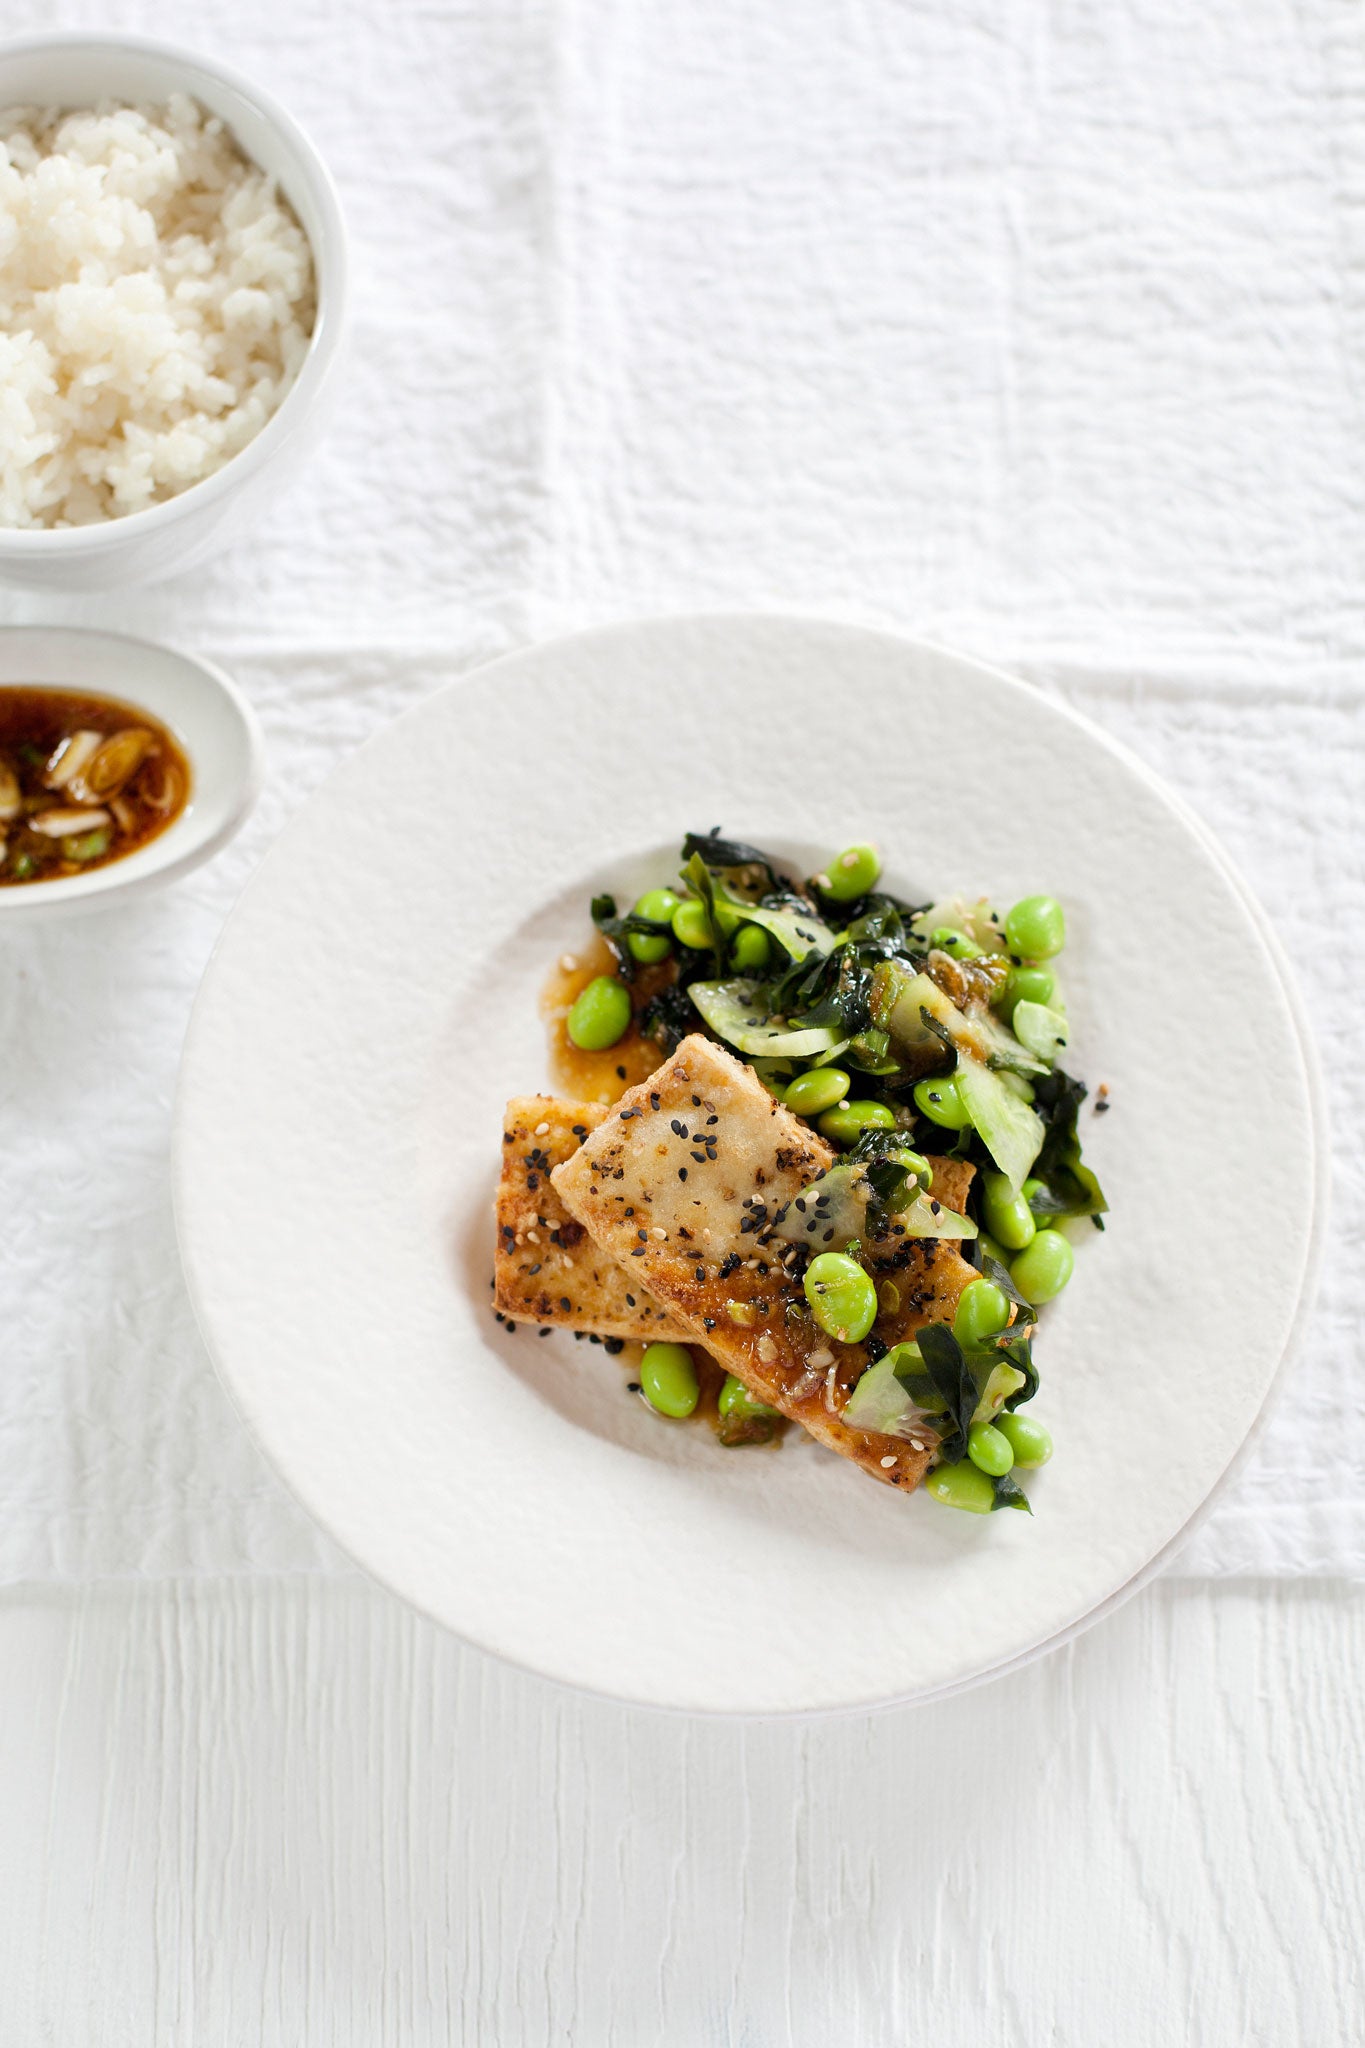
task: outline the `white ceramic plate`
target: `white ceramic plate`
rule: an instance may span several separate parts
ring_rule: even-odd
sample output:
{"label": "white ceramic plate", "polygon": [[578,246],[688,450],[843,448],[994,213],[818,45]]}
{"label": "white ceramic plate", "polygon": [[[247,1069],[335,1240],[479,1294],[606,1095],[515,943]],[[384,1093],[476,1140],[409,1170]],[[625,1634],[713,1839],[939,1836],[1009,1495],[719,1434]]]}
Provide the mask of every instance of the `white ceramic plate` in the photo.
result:
{"label": "white ceramic plate", "polygon": [[[932,648],[821,622],[712,618],[623,626],[545,646],[461,678],[363,749],[306,808],[265,860],[224,934],[190,1027],[178,1108],[175,1184],[183,1254],[205,1337],[249,1425],[305,1505],[376,1577],[469,1639],[542,1674],[626,1699],[685,1709],[776,1713],[874,1705],[965,1685],[1060,1640],[1141,1580],[1189,1530],[1253,1429],[1303,1313],[1319,1213],[1315,1089],[1290,992],[1257,913],[1206,834],[1137,764],[1080,720],[1012,679]],[[502,1331],[490,1315],[491,1201],[504,1097],[548,1084],[536,993],[555,954],[583,939],[588,895],[606,885],[626,897],[670,870],[683,831],[719,824],[811,868],[832,848],[867,835],[882,844],[889,886],[911,895],[965,888],[1005,900],[1044,887],[1066,901],[1074,1069],[1112,1089],[1113,1114],[1085,1119],[1085,1144],[1112,1204],[1108,1232],[1082,1244],[1071,1288],[1044,1316],[1038,1413],[1054,1429],[1058,1455],[1030,1484],[1036,1514],[972,1518],[891,1493],[804,1439],[773,1452],[722,1452],[706,1430],[653,1418],[598,1347]],[[1247,1228],[1249,1192],[1265,1187],[1267,1159],[1276,1162],[1262,1230]]]}

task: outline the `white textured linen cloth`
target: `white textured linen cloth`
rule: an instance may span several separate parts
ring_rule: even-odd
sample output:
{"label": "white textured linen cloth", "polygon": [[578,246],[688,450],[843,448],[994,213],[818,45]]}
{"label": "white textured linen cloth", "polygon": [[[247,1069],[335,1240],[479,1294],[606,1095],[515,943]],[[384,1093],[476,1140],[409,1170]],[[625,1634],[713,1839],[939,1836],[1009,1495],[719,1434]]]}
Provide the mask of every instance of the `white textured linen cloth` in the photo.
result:
{"label": "white textured linen cloth", "polygon": [[[1130,0],[1057,9],[1040,0],[782,1],[592,0],[477,6],[423,0],[205,0],[200,7],[10,0],[7,31],[123,27],[192,41],[255,74],[308,125],[336,173],[358,247],[357,327],[342,418],[309,473],[235,553],[163,589],[78,602],[0,595],[0,619],[97,623],[183,642],[225,662],[254,698],[266,725],[271,777],[258,815],[231,850],[160,899],[0,940],[0,1579],[347,1567],[285,1494],[240,1428],[198,1344],[175,1258],[167,1177],[171,1093],[190,1000],[226,911],[280,822],[357,741],[458,670],[548,632],[637,613],[730,606],[817,611],[927,636],[1021,671],[1083,710],[1162,772],[1219,835],[1269,910],[1298,971],[1319,1036],[1337,1145],[1331,1250],[1300,1365],[1255,1455],[1177,1566],[1188,1573],[1365,1573],[1365,1349],[1357,1300],[1365,1215],[1365,1107],[1356,1012],[1362,930],[1365,501],[1360,309],[1365,260],[1365,58],[1354,0]],[[943,731],[934,754],[970,775],[990,736]],[[1274,1232],[1274,1160],[1247,1195],[1247,1228]],[[1198,1073],[1172,1075],[1172,1114],[1197,1113]],[[855,739],[871,707],[832,707]]]}

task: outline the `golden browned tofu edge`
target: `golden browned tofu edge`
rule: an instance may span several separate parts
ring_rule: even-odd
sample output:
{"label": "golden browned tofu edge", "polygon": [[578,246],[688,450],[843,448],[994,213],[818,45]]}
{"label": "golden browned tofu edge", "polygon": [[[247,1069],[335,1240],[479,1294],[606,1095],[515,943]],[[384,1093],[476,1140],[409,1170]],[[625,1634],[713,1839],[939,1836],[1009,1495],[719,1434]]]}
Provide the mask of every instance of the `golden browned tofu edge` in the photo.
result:
{"label": "golden browned tofu edge", "polygon": [[[865,1346],[835,1344],[806,1315],[803,1289],[785,1268],[800,1248],[777,1249],[760,1241],[764,1220],[831,1163],[826,1144],[771,1097],[751,1069],[705,1038],[693,1035],[648,1081],[628,1091],[552,1178],[568,1209],[618,1260],[638,1263],[646,1284],[753,1393],[883,1483],[911,1490],[931,1464],[935,1445],[863,1432],[843,1424],[839,1412],[869,1360]],[[920,1296],[932,1271],[935,1300],[954,1299],[974,1270],[947,1246],[905,1252],[897,1269],[917,1268],[907,1295]],[[908,1299],[903,1323],[914,1314]]]}
{"label": "golden browned tofu edge", "polygon": [[567,1210],[549,1178],[553,1167],[570,1157],[607,1113],[601,1106],[537,1096],[514,1098],[508,1103],[503,1124],[501,1171],[495,1201],[494,1300],[499,1311],[512,1320],[569,1328],[595,1335],[648,1342],[657,1339],[688,1341],[690,1331],[620,1266]]}

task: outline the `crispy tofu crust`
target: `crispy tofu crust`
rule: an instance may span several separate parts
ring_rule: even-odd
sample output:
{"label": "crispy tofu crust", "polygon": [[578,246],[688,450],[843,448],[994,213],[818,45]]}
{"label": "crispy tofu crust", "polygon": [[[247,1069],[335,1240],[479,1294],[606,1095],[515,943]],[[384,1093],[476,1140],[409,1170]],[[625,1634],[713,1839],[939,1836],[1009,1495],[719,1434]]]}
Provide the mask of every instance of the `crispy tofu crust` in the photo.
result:
{"label": "crispy tofu crust", "polygon": [[[766,1221],[833,1161],[828,1145],[769,1095],[751,1069],[709,1040],[693,1034],[649,1080],[628,1091],[552,1175],[555,1190],[605,1253],[639,1271],[644,1285],[755,1395],[880,1481],[910,1491],[925,1474],[937,1446],[849,1428],[840,1413],[869,1360],[865,1345],[841,1345],[822,1333],[808,1313],[799,1273],[806,1250],[767,1240]],[[883,1344],[947,1314],[974,1272],[948,1243],[907,1238],[880,1252],[898,1296]]]}
{"label": "crispy tofu crust", "polygon": [[601,1336],[643,1341],[690,1341],[692,1331],[649,1294],[636,1274],[628,1274],[568,1212],[551,1183],[551,1169],[572,1156],[589,1133],[610,1113],[602,1106],[538,1096],[512,1099],[503,1126],[502,1167],[496,1198],[495,1302],[509,1319],[568,1327]]}

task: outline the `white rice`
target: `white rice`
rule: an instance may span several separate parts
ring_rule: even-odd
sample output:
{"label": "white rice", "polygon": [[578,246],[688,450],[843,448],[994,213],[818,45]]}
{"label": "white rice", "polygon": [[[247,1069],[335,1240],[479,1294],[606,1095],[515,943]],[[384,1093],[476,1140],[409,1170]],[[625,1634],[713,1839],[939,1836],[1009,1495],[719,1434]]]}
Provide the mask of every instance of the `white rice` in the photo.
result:
{"label": "white rice", "polygon": [[305,357],[315,315],[315,283],[307,238],[268,176],[245,159],[223,124],[185,96],[164,105],[61,113],[29,107],[0,111],[0,527],[52,527],[85,524],[132,513],[171,497],[216,471],[254,437],[277,408]]}

